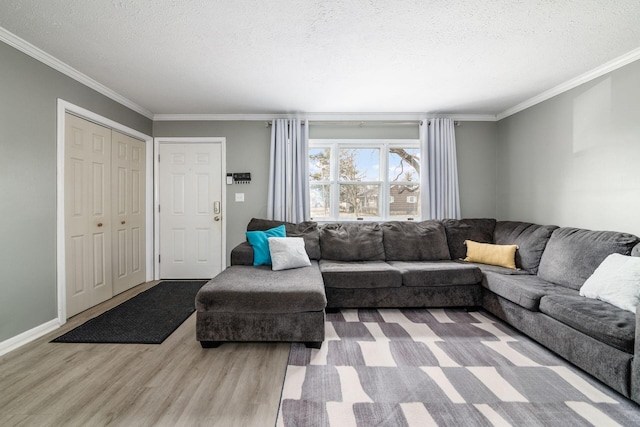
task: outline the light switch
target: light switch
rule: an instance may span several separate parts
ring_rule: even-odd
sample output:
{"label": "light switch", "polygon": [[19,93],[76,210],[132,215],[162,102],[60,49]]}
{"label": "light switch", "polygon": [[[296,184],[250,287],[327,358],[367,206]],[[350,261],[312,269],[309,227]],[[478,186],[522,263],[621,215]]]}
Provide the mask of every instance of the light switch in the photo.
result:
{"label": "light switch", "polygon": [[244,202],[244,193],[235,193],[235,201],[238,202]]}

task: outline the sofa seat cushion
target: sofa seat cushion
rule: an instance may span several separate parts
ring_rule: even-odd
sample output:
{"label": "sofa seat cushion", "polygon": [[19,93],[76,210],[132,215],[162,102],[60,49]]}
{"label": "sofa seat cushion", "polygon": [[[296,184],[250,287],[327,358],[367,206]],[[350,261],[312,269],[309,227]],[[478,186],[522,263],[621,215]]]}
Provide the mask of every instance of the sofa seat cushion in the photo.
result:
{"label": "sofa seat cushion", "polygon": [[457,260],[456,262],[465,264],[466,265],[472,265],[477,267],[483,272],[492,272],[505,275],[531,275],[526,270],[520,269],[514,269],[493,265],[463,261]]}
{"label": "sofa seat cushion", "polygon": [[381,288],[400,287],[402,284],[402,279],[400,271],[383,261],[353,261],[349,262],[341,261],[321,260],[319,264],[325,287],[342,288]]}
{"label": "sofa seat cushion", "polygon": [[485,280],[483,280],[483,286],[494,293],[518,305],[531,311],[539,311],[540,299],[546,295],[560,294],[571,295],[578,295],[577,291],[550,283],[542,279],[535,275],[507,275],[489,271],[485,271]]}
{"label": "sofa seat cushion", "polygon": [[402,282],[404,286],[412,287],[435,286],[468,285],[477,284],[481,282],[482,278],[482,274],[479,268],[470,264],[465,264],[453,261],[431,261],[415,262],[389,261],[390,265],[399,270],[402,274]]}
{"label": "sofa seat cushion", "polygon": [[561,322],[595,339],[632,355],[634,350],[635,326],[636,322],[634,314],[605,302],[575,295],[550,295],[542,298],[540,305],[540,311]]}
{"label": "sofa seat cushion", "polygon": [[322,311],[326,306],[326,299],[323,282],[317,261],[311,261],[312,266],[295,269],[278,271],[272,271],[270,266],[231,266],[212,279],[200,289],[196,297],[196,310],[214,312],[269,313],[299,313],[313,311]]}

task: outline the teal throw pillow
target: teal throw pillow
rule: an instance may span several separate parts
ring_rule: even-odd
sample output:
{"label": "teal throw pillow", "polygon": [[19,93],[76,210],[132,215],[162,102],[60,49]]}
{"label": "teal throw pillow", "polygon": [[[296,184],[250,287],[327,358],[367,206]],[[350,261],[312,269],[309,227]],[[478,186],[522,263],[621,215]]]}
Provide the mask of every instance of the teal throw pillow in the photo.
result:
{"label": "teal throw pillow", "polygon": [[254,259],[253,266],[264,265],[271,265],[272,263],[269,247],[268,238],[271,237],[286,237],[285,225],[282,225],[265,231],[250,231],[246,232],[246,237],[253,248],[254,252]]}

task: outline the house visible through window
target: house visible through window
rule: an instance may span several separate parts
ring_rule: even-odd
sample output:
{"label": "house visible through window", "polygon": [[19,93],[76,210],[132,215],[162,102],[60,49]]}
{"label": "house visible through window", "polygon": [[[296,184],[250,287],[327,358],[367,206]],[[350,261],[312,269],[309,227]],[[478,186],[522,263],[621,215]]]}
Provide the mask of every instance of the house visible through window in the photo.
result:
{"label": "house visible through window", "polygon": [[309,140],[309,168],[310,216],[315,220],[420,220],[420,155],[419,142],[415,140],[394,140],[388,141],[366,140]]}

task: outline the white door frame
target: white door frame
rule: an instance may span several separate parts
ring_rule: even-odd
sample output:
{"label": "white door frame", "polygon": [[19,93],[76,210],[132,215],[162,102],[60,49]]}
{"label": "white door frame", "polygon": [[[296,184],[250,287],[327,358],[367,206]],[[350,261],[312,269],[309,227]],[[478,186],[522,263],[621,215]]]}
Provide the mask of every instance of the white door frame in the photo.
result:
{"label": "white door frame", "polygon": [[154,241],[153,262],[155,275],[154,280],[160,280],[159,254],[160,250],[159,241],[160,228],[159,221],[159,158],[159,144],[187,144],[210,143],[217,143],[221,144],[221,181],[222,185],[221,194],[222,209],[221,240],[221,265],[223,269],[226,265],[226,170],[226,137],[156,137],[154,140],[153,170],[154,196],[153,213],[154,223],[154,230],[153,235]]}
{"label": "white door frame", "polygon": [[[56,253],[57,275],[56,280],[58,321],[60,325],[65,324],[67,319],[66,301],[65,234],[64,186],[65,130],[65,113],[67,112],[144,141],[146,146],[146,193],[145,197],[146,211],[145,226],[148,231],[152,228],[153,220],[152,210],[153,206],[153,138],[136,130],[61,99],[57,100],[57,171],[56,175],[57,192],[56,201],[57,205],[56,216]],[[153,280],[153,233],[146,232],[146,281]]]}

